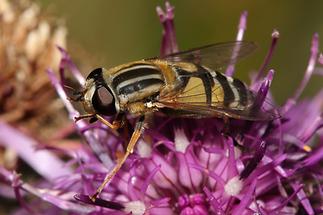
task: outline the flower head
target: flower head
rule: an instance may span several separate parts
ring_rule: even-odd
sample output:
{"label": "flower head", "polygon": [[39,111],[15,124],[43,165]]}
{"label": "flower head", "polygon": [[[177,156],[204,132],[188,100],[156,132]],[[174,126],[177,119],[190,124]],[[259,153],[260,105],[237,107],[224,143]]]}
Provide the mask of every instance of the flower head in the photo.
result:
{"label": "flower head", "polygon": [[[321,212],[323,172],[319,167],[323,157],[323,139],[321,129],[323,124],[322,113],[323,105],[322,92],[310,100],[297,101],[313,72],[318,55],[318,35],[314,34],[312,42],[311,54],[304,80],[294,96],[276,110],[282,116],[271,121],[260,121],[252,122],[240,120],[232,121],[228,135],[220,133],[225,125],[221,119],[174,119],[169,117],[155,116],[153,124],[137,144],[136,149],[116,176],[94,202],[89,198],[124,151],[124,137],[112,132],[100,123],[90,124],[83,120],[76,122],[76,130],[84,136],[88,145],[79,145],[74,149],[60,148],[59,152],[67,157],[68,163],[56,174],[42,173],[43,178],[38,185],[23,182],[18,175],[0,167],[0,173],[5,184],[11,184],[16,196],[27,210],[33,211],[25,201],[19,191],[23,190],[40,198],[57,207],[49,208],[39,204],[36,211],[52,213],[58,210],[66,210],[73,213],[110,214],[282,214],[291,214],[302,213],[313,214]],[[263,77],[277,42],[279,33],[274,30],[271,48],[258,73],[253,77],[250,88],[257,92],[254,109],[267,108],[270,96],[269,88],[275,71],[271,70]],[[162,56],[178,51],[175,35],[173,6],[166,2],[166,12],[158,7],[157,11],[164,28],[161,52]],[[67,97],[62,84],[50,69],[48,73],[53,85],[64,103],[72,119],[79,114]],[[80,84],[84,84],[84,79],[65,51],[61,49],[62,57],[60,74],[64,77],[64,68],[68,67]],[[247,12],[242,12],[237,39],[242,40],[246,25]],[[51,157],[53,169],[63,161],[50,150],[46,156]],[[227,75],[234,75],[235,67],[232,63],[226,70]],[[6,125],[0,125],[4,128],[16,133]],[[0,136],[2,140],[7,137]]]}
{"label": "flower head", "polygon": [[[57,68],[60,61],[60,55],[56,48],[56,43],[65,48],[66,38],[66,30],[64,26],[51,22],[42,15],[38,5],[29,1],[23,1],[19,0],[14,3],[6,0],[0,0],[0,10],[1,18],[0,23],[1,27],[0,60],[0,68],[1,72],[0,79],[1,86],[0,91],[0,119],[9,123],[18,124],[27,128],[32,133],[50,125],[43,126],[49,121],[58,121],[55,117],[51,117],[60,109],[59,105],[55,104],[55,92],[52,88],[45,71],[47,67]],[[44,136],[52,134],[44,130]]]}

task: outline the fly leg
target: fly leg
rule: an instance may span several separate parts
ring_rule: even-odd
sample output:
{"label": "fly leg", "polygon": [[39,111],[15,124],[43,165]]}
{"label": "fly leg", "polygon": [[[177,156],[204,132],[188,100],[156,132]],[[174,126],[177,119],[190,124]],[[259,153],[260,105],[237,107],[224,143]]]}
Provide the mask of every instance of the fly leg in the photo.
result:
{"label": "fly leg", "polygon": [[101,185],[97,188],[96,192],[91,196],[90,197],[93,202],[95,201],[98,196],[102,191],[108,183],[110,183],[113,178],[121,168],[124,163],[130,154],[132,154],[135,146],[138,140],[143,132],[144,128],[144,123],[145,117],[143,116],[141,116],[137,122],[136,124],[134,133],[133,133],[126,149],[126,151],[124,155],[118,160],[117,159],[117,163],[113,169],[105,176],[104,180]]}
{"label": "fly leg", "polygon": [[82,119],[88,118],[92,118],[90,119],[95,118],[95,114],[83,114],[85,115],[81,115],[74,117],[74,119],[76,122]]}
{"label": "fly leg", "polygon": [[125,114],[122,113],[117,116],[113,121],[112,124],[100,115],[95,113],[93,114],[86,114],[78,116],[74,118],[76,122],[79,120],[87,118],[90,118],[89,122],[92,123],[97,122],[95,121],[99,120],[104,124],[109,127],[112,131],[111,131],[115,136],[119,136],[118,129],[124,126],[126,118],[125,119]]}
{"label": "fly leg", "polygon": [[101,115],[97,114],[93,113],[95,114],[86,114],[75,117],[74,116],[75,121],[78,121],[82,119],[89,118],[90,118],[90,123],[92,123],[96,121],[96,120],[100,120],[102,123],[106,125],[113,130],[117,130],[119,128],[123,125],[123,118],[121,118],[121,121],[119,117],[118,117],[111,123],[102,117]]}
{"label": "fly leg", "polygon": [[123,120],[120,120],[117,116],[117,119],[116,119],[111,123],[104,118],[100,115],[99,114],[95,114],[95,117],[99,120],[104,124],[106,125],[113,130],[116,130],[120,128],[123,124]]}
{"label": "fly leg", "polygon": [[224,116],[223,119],[224,124],[223,127],[222,132],[221,132],[223,136],[227,138],[230,137],[232,138],[234,146],[240,149],[241,151],[245,149],[246,148],[242,145],[243,139],[243,137],[236,135],[230,133],[230,118],[226,116]]}

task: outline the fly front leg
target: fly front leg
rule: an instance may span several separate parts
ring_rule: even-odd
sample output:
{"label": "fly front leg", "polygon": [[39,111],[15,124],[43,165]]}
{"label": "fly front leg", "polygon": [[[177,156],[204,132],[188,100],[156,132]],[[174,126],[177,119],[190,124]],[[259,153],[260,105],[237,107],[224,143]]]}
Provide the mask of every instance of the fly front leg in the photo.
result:
{"label": "fly front leg", "polygon": [[119,159],[118,158],[117,163],[113,169],[105,176],[104,180],[100,186],[98,188],[95,193],[91,196],[90,197],[92,201],[95,201],[98,196],[102,191],[108,183],[110,183],[113,178],[121,168],[122,166],[125,162],[130,154],[132,154],[135,146],[138,140],[143,132],[144,128],[145,117],[144,115],[140,117],[136,124],[135,129],[127,146],[125,154]]}
{"label": "fly front leg", "polygon": [[78,116],[74,118],[76,122],[79,120],[87,118],[90,118],[89,122],[92,123],[96,122],[98,120],[100,121],[111,129],[112,129],[112,133],[116,136],[119,136],[119,133],[116,131],[123,126],[124,126],[126,118],[125,119],[125,114],[122,113],[117,116],[113,121],[112,123],[111,123],[99,114],[94,113],[92,114],[86,114]]}
{"label": "fly front leg", "polygon": [[123,124],[123,122],[124,118],[121,118],[121,119],[117,117],[112,123],[111,123],[104,118],[100,115],[99,114],[95,114],[95,117],[99,120],[104,124],[113,130],[116,130],[120,128]]}
{"label": "fly front leg", "polygon": [[123,126],[124,122],[125,119],[123,114],[118,115],[118,117],[111,123],[105,119],[105,118],[98,114],[94,113],[95,114],[86,114],[75,117],[74,118],[76,122],[82,119],[89,118],[90,118],[90,122],[96,122],[94,121],[99,120],[104,124],[113,130],[116,130]]}
{"label": "fly front leg", "polygon": [[95,117],[95,114],[83,114],[85,115],[81,115],[74,117],[74,119],[76,122],[82,119],[91,118]]}

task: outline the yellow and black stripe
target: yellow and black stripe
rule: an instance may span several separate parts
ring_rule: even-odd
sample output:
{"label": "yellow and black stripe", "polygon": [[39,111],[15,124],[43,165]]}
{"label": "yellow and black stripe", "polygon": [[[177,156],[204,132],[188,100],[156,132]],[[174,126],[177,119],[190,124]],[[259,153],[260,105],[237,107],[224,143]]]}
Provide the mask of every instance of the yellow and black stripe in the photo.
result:
{"label": "yellow and black stripe", "polygon": [[249,104],[250,106],[251,92],[247,88],[244,83],[237,79],[230,77],[226,76],[220,72],[214,71],[206,67],[198,65],[195,65],[197,71],[193,72],[191,71],[187,72],[184,70],[179,68],[173,69],[177,74],[178,79],[180,79],[185,85],[181,94],[178,99],[178,102],[191,103],[198,103],[205,102],[209,106],[220,106],[228,108],[241,109],[241,110],[246,109]]}
{"label": "yellow and black stripe", "polygon": [[140,101],[159,92],[161,88],[164,84],[164,78],[158,67],[150,64],[145,64],[142,63],[138,64],[132,64],[131,66],[123,68],[116,73],[111,77],[112,81],[112,86],[122,102],[124,103]]}

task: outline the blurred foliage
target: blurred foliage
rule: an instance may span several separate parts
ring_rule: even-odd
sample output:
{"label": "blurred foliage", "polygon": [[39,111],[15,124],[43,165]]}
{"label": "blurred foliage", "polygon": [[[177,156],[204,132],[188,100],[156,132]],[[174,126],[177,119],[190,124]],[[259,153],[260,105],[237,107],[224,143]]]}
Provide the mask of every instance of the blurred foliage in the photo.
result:
{"label": "blurred foliage", "polygon": [[[312,34],[317,31],[323,38],[323,22],[321,14],[323,6],[323,1],[294,1],[290,0],[282,1],[232,1],[217,1],[205,0],[199,1],[188,0],[184,1],[170,1],[175,7],[175,23],[179,45],[181,49],[186,49],[217,42],[231,41],[235,39],[237,26],[240,14],[244,10],[248,10],[248,28],[245,36],[245,40],[255,41],[259,45],[258,51],[239,66],[236,75],[244,80],[248,80],[247,73],[260,67],[270,43],[272,30],[277,29],[280,33],[280,39],[270,67],[276,69],[276,74],[272,88],[275,96],[280,103],[293,93],[303,76],[308,60]],[[93,64],[93,68],[100,66],[109,67],[129,61],[158,55],[161,36],[161,26],[155,12],[155,6],[164,4],[164,1],[158,1],[144,0],[140,1],[126,0],[121,1],[103,0],[71,0],[67,1],[63,0],[52,1],[48,0],[40,0],[38,1],[52,13],[65,20],[69,30],[69,40],[79,45],[97,60]],[[306,89],[306,95],[312,95],[322,87],[322,77],[314,76],[310,83],[310,87]]]}

